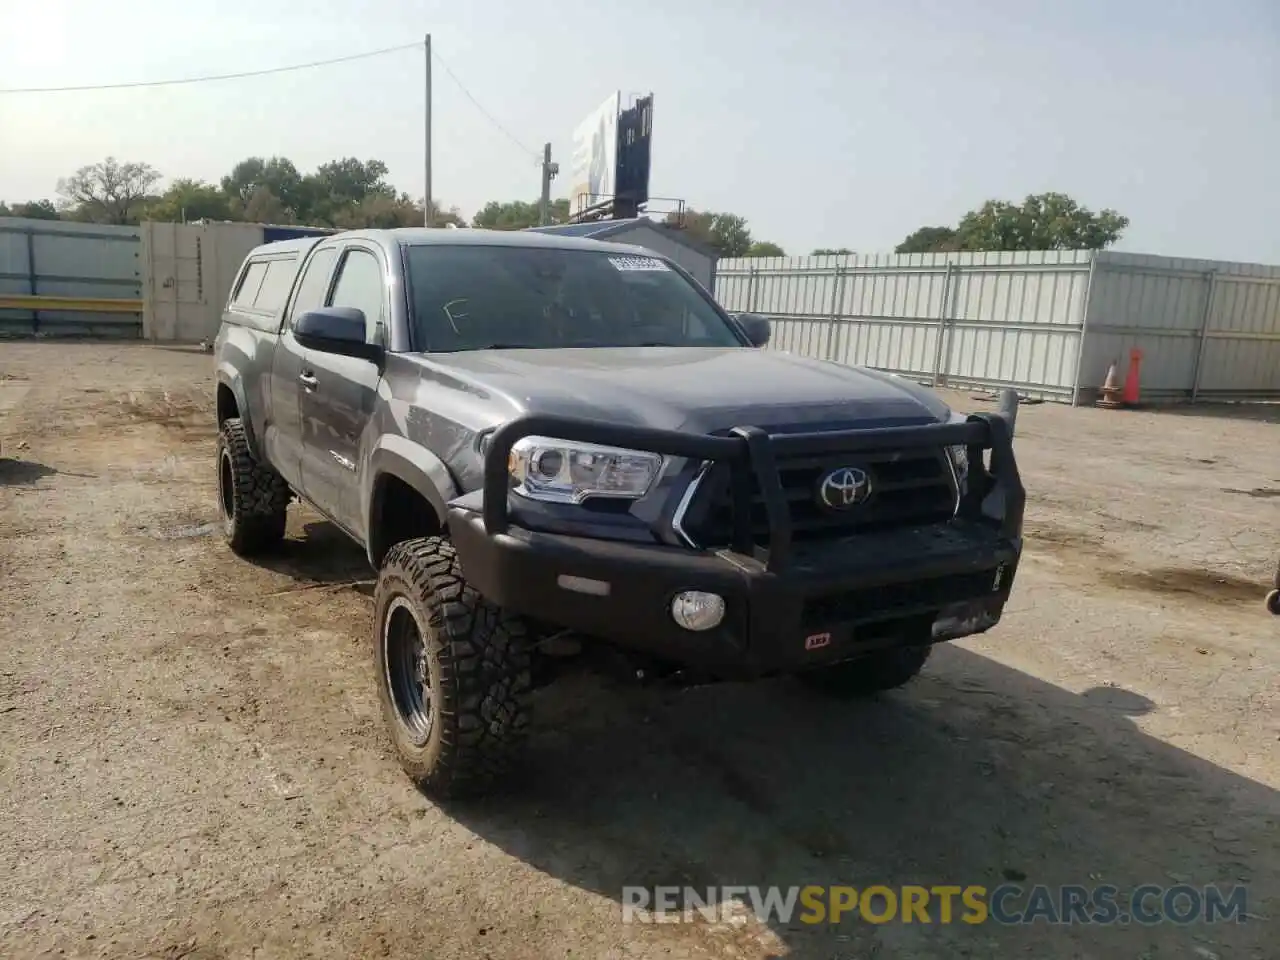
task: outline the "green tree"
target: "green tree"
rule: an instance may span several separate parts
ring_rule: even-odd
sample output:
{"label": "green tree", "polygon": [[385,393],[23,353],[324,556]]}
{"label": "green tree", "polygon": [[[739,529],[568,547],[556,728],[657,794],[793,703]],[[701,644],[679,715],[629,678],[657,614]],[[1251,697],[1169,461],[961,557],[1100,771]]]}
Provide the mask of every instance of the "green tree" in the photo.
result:
{"label": "green tree", "polygon": [[[402,227],[422,227],[424,218],[422,205],[403,193],[397,196],[375,191],[356,204],[352,204],[336,209],[334,217],[334,225],[344,229],[372,228],[377,229],[390,229]],[[433,222],[436,227],[444,227],[449,224],[461,227],[467,225],[456,208],[444,211],[437,204],[433,204],[434,209]]]}
{"label": "green tree", "polygon": [[52,201],[45,199],[35,201],[21,202],[11,205],[0,202],[0,216],[6,216],[30,219],[53,220],[60,220],[60,214]]}
{"label": "green tree", "polygon": [[752,237],[745,218],[732,214],[721,213],[715,215],[710,233],[712,245],[725,257],[738,257],[746,255],[752,244]]}
{"label": "green tree", "polygon": [[112,156],[101,162],[81,167],[72,176],[58,180],[57,190],[65,207],[74,218],[91,222],[110,224],[125,224],[136,223],[151,189],[161,178],[161,174],[148,164],[137,162],[119,162]]}
{"label": "green tree", "polygon": [[850,255],[854,252],[847,248],[817,248],[812,251],[810,255],[815,256]]}
{"label": "green tree", "polygon": [[324,225],[338,225],[339,217],[350,216],[349,209],[361,206],[367,198],[380,197],[395,203],[397,199],[396,191],[385,180],[388,170],[386,164],[378,160],[361,161],[355,158],[345,158],[321,165],[314,173],[305,177],[302,184],[303,202],[295,209],[304,221]]}
{"label": "green tree", "polygon": [[232,211],[232,199],[219,187],[197,180],[184,178],[173,181],[157,201],[147,205],[144,214],[146,219],[165,222],[181,222],[205,219],[218,221],[234,219]]}
{"label": "green tree", "polygon": [[380,193],[366,197],[358,203],[349,204],[336,209],[333,216],[333,225],[345,229],[371,228],[384,229],[422,225],[423,215],[421,206],[412,202],[408,196],[392,197]]}
{"label": "green tree", "polygon": [[687,209],[683,214],[676,212],[669,213],[665,218],[665,223],[683,228],[690,236],[715,249],[720,256],[728,258],[746,256],[752,244],[752,237],[745,218],[734,214]]}
{"label": "green tree", "polygon": [[358,202],[372,195],[395,197],[395,191],[385,180],[388,170],[384,162],[374,159],[363,161],[353,158],[345,158],[321,165],[311,177],[331,199]]}
{"label": "green tree", "polygon": [[247,201],[242,203],[238,197],[231,201],[233,209],[238,212],[237,218],[252,223],[278,224],[283,225],[299,223],[291,209],[267,186],[262,185],[253,189]]}
{"label": "green tree", "polygon": [[916,230],[895,247],[895,253],[902,254],[949,251],[958,249],[957,231],[953,227],[943,226],[925,226]]}
{"label": "green tree", "polygon": [[780,257],[786,255],[784,249],[774,243],[766,241],[756,241],[751,244],[744,256],[751,257]]}
{"label": "green tree", "polygon": [[1102,249],[1116,242],[1129,223],[1129,219],[1110,209],[1105,209],[1096,214],[1063,193],[1049,192],[1025,197],[1021,205],[992,200],[963,217],[957,229],[961,250],[1023,250]]}
{"label": "green tree", "polygon": [[[536,201],[531,203],[517,200],[506,202],[489,201],[472,219],[472,226],[485,229],[510,230],[518,230],[538,226],[540,222],[540,204]],[[551,223],[567,223],[570,215],[570,204],[567,198],[552,200],[550,215]]]}
{"label": "green tree", "polygon": [[1020,204],[990,199],[981,207],[965,214],[956,228],[933,226],[918,228],[894,249],[899,253],[946,251],[1015,251],[1069,249],[1102,249],[1116,242],[1130,222],[1128,218],[1108,208],[1095,214],[1064,193],[1048,192],[1027,196]]}
{"label": "green tree", "polygon": [[[468,226],[466,219],[462,216],[458,207],[453,206],[444,211],[438,202],[433,201],[433,225],[438,228],[443,228],[451,225],[459,228]],[[416,225],[422,225],[421,217]],[[421,206],[417,204],[419,211],[421,211]]]}
{"label": "green tree", "polygon": [[250,157],[236,164],[231,173],[221,179],[221,188],[233,202],[233,210],[238,209],[243,213],[258,190],[265,189],[275,200],[277,205],[287,211],[286,219],[273,222],[291,222],[296,217],[300,219],[306,217],[309,212],[309,196],[301,175],[294,164],[286,158],[273,156],[269,159]]}

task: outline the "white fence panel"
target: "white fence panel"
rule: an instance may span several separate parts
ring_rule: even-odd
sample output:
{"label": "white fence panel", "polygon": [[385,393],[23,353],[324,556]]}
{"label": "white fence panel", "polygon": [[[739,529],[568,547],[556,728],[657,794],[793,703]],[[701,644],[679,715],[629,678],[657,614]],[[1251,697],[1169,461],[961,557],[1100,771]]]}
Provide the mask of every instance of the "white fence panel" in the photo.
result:
{"label": "white fence panel", "polygon": [[1275,398],[1280,395],[1280,267],[1106,252],[1098,257],[1089,309],[1082,388],[1092,393],[1101,382],[1110,363],[1116,363],[1121,378],[1125,377],[1133,349],[1141,352],[1141,394],[1143,400]]}
{"label": "white fence panel", "polygon": [[1245,273],[1246,265],[1232,264],[1227,270],[1214,272],[1211,276],[1209,321],[1205,329],[1192,392],[1194,398],[1274,397],[1280,395],[1280,268],[1259,267]]}
{"label": "white fence panel", "polygon": [[717,295],[728,310],[761,313],[773,321],[772,348],[843,363],[869,366],[938,384],[1013,386],[1029,394],[1066,399],[1073,395],[1080,338],[1086,310],[1092,255],[1089,251],[1038,251],[789,258],[744,258],[720,261],[717,270]]}

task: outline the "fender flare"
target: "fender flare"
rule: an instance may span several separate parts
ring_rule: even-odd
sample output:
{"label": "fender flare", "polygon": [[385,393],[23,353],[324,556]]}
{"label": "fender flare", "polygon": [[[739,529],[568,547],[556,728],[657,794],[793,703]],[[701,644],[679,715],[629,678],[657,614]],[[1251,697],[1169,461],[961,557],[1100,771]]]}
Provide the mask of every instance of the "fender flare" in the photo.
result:
{"label": "fender flare", "polygon": [[366,537],[370,561],[374,561],[375,520],[381,508],[381,479],[385,476],[392,476],[407,484],[430,504],[442,530],[447,522],[447,502],[460,495],[455,482],[444,462],[427,449],[401,436],[387,434],[380,437],[374,444],[362,473],[365,478],[362,491]]}
{"label": "fender flare", "polygon": [[261,452],[257,439],[242,380],[238,371],[225,359],[218,363],[216,370],[216,378],[219,386],[226,386],[234,396],[238,413],[243,425],[251,455],[256,459],[261,460]]}

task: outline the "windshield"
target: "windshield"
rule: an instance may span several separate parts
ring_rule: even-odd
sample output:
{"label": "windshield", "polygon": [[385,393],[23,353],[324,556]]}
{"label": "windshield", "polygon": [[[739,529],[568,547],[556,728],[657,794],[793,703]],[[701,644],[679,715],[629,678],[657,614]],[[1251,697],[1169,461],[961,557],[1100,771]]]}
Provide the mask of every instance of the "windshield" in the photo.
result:
{"label": "windshield", "polygon": [[730,326],[691,283],[661,260],[650,257],[591,251],[511,246],[430,244],[407,246],[406,256],[415,344],[422,353],[504,348],[529,348],[679,346],[725,347],[744,345]]}

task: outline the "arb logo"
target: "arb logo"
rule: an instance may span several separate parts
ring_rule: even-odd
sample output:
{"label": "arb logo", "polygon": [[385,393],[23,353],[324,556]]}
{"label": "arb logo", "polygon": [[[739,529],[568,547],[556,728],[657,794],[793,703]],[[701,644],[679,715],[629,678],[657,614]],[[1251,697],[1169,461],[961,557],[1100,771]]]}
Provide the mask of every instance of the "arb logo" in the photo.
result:
{"label": "arb logo", "polygon": [[805,640],[805,649],[810,651],[819,649],[828,646],[831,641],[831,634],[828,632],[810,635]]}

